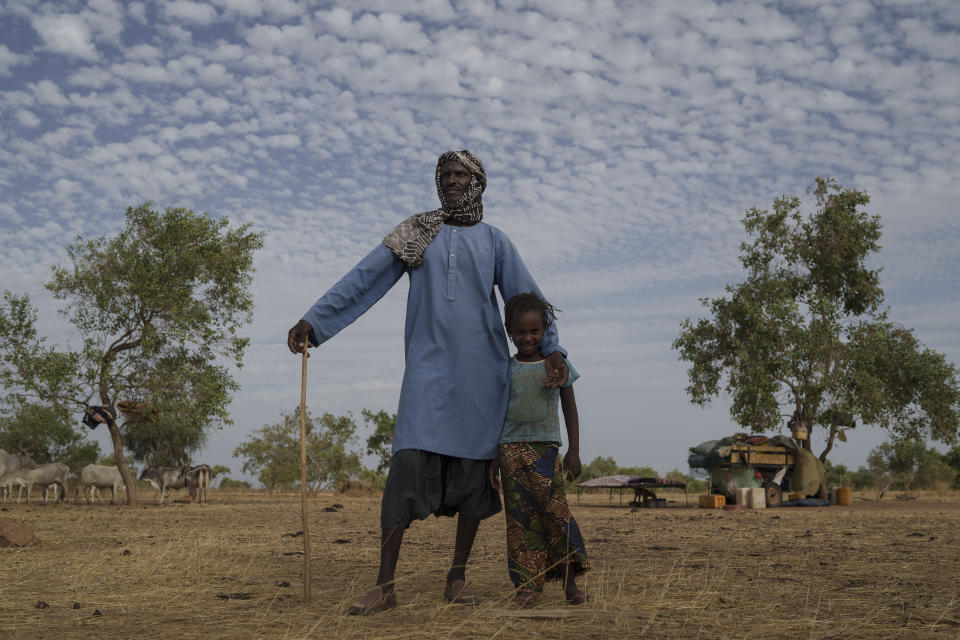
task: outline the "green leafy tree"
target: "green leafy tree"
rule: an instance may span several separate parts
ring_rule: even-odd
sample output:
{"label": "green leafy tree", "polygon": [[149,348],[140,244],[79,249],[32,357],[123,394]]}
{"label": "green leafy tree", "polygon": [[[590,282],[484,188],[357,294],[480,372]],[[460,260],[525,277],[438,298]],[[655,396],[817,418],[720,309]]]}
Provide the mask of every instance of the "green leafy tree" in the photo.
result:
{"label": "green leafy tree", "polygon": [[[107,466],[116,466],[116,459],[112,453],[105,455],[101,455],[96,462],[96,464]],[[135,461],[131,455],[125,455],[125,464],[132,469],[135,467]]]}
{"label": "green leafy tree", "polygon": [[[282,422],[263,426],[234,450],[232,456],[243,459],[242,468],[244,472],[256,475],[261,484],[269,491],[287,490],[293,488],[300,480],[299,426],[296,411],[292,414],[284,414]],[[312,425],[312,419],[308,417],[308,426]]]}
{"label": "green leafy tree", "polygon": [[[289,490],[299,486],[301,476],[300,465],[300,414],[298,409],[290,413],[283,413],[280,422],[263,426],[246,441],[236,448],[233,455],[244,460],[242,468],[244,472],[256,475],[261,484],[270,491]],[[307,481],[309,489],[316,492],[323,486],[340,483],[361,473],[362,467],[359,454],[349,449],[355,440],[356,423],[350,415],[338,417],[325,412],[318,420],[308,410],[306,416]]]}
{"label": "green leafy tree", "polygon": [[357,480],[361,483],[375,489],[383,490],[385,486],[387,475],[387,471],[379,471],[363,467],[357,477]]}
{"label": "green leafy tree", "polygon": [[884,443],[873,449],[868,457],[868,463],[877,476],[889,479],[891,488],[909,490],[936,488],[939,483],[952,484],[955,476],[954,471],[937,450],[918,440],[908,439]]}
{"label": "green leafy tree", "polygon": [[357,427],[352,415],[340,416],[324,413],[320,418],[316,428],[308,432],[307,445],[308,480],[314,492],[325,486],[342,486],[348,479],[357,478],[362,469],[360,453],[349,448],[357,444],[355,435]]}
{"label": "green leafy tree", "polygon": [[616,475],[619,473],[617,464],[612,457],[597,456],[589,463],[583,466],[580,482],[596,478],[612,475]]}
{"label": "green leafy tree", "polygon": [[943,455],[943,459],[946,464],[950,466],[954,474],[954,478],[951,486],[956,489],[960,487],[960,446],[955,446]]}
{"label": "green leafy tree", "polygon": [[650,466],[635,466],[633,467],[617,467],[616,474],[637,476],[643,478],[658,477],[658,472]]}
{"label": "green leafy tree", "polygon": [[828,459],[825,463],[826,481],[828,486],[850,486],[849,479],[852,474],[846,466],[842,464],[833,464]]}
{"label": "green leafy tree", "polygon": [[879,488],[879,484],[880,480],[874,471],[867,467],[861,466],[849,476],[848,485],[857,490],[864,490],[874,488]]}
{"label": "green leafy tree", "polygon": [[219,484],[219,489],[234,490],[248,490],[252,488],[250,482],[245,480],[235,480],[228,477],[223,477]]}
{"label": "green leafy tree", "polygon": [[845,486],[849,487],[855,490],[864,490],[874,488],[879,488],[878,483],[878,477],[874,471],[866,467],[861,466],[855,471],[851,470],[843,464],[833,464],[828,459],[825,463],[826,479],[827,485],[836,487]]}
{"label": "green leafy tree", "polygon": [[365,423],[374,427],[374,433],[368,437],[366,444],[366,453],[377,457],[378,465],[374,473],[382,473],[389,469],[392,454],[391,449],[392,439],[396,424],[396,414],[389,414],[381,409],[377,414],[364,408],[361,413]]}
{"label": "green leafy tree", "polygon": [[227,407],[236,385],[229,368],[240,365],[249,340],[238,333],[252,316],[252,300],[248,290],[252,278],[254,253],[264,240],[246,224],[231,230],[226,219],[216,219],[184,209],[153,210],[151,202],[126,211],[125,226],[116,236],[90,239],[79,238],[67,248],[70,267],[55,267],[47,288],[65,304],[62,312],[78,331],[84,343],[77,351],[59,350],[48,345],[35,329],[37,316],[27,297],[6,292],[0,311],[0,382],[10,393],[37,398],[43,402],[82,411],[91,404],[119,406],[123,414],[108,426],[118,467],[127,486],[128,504],[137,504],[136,481],[122,454],[127,441],[136,458],[165,446],[172,455],[189,453],[189,446],[197,446],[207,429],[231,423]]}
{"label": "green leafy tree", "polygon": [[576,480],[579,482],[596,478],[614,475],[632,475],[642,477],[656,477],[658,474],[656,470],[648,466],[619,467],[613,457],[607,456],[597,456],[589,463],[583,466],[581,477]]}
{"label": "green leafy tree", "polygon": [[888,321],[878,270],[869,268],[868,259],[879,250],[880,219],[861,210],[870,200],[865,192],[844,189],[832,180],[818,178],[814,192],[817,210],[808,216],[801,215],[799,198],[785,196],[774,200],[773,211],[750,209],[742,222],[752,241],[742,243],[740,261],[747,273],[744,281],[727,287],[724,297],[702,300],[711,317],[697,321],[685,320],[673,347],[689,365],[687,392],[693,402],[702,406],[725,390],[732,398],[731,419],[756,433],[779,429],[787,420],[808,430],[823,429],[827,445],[818,457],[825,461],[837,439],[845,440],[844,431],[860,423],[884,428],[895,439],[931,438],[948,444],[956,441],[960,420],[960,386],[956,368],[940,354],[921,346],[910,330]]}
{"label": "green leafy tree", "polygon": [[163,466],[167,467],[190,463],[196,454],[206,443],[206,432],[188,421],[162,419],[145,422],[138,422],[135,427],[127,431],[124,443],[135,459],[144,461],[148,466]]}
{"label": "green leafy tree", "polygon": [[98,443],[89,440],[75,430],[71,413],[63,407],[31,404],[17,404],[11,411],[9,416],[0,417],[0,447],[10,452],[27,451],[35,463],[42,464],[56,461],[67,465],[74,474],[78,474],[83,467],[96,461],[99,454]]}
{"label": "green leafy tree", "polygon": [[668,480],[678,482],[686,483],[686,489],[688,493],[697,493],[705,491],[707,487],[706,481],[698,479],[675,468],[675,469],[666,473],[664,477]]}
{"label": "green leafy tree", "polygon": [[211,478],[215,478],[225,476],[231,472],[230,468],[224,465],[214,465],[211,469]]}
{"label": "green leafy tree", "polygon": [[825,462],[826,480],[828,486],[847,486],[857,490],[873,489],[880,488],[878,484],[878,477],[876,470],[866,467],[861,466],[855,471],[848,469],[844,464],[834,464],[827,460]]}

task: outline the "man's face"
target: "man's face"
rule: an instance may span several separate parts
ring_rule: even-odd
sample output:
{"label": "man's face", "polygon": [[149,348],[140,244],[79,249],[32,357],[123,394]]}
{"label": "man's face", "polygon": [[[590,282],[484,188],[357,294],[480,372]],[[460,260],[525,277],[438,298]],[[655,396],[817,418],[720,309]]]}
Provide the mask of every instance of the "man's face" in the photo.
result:
{"label": "man's face", "polygon": [[444,198],[447,203],[454,203],[468,190],[471,180],[471,174],[464,166],[457,162],[452,160],[443,164],[440,168],[439,175],[440,185]]}

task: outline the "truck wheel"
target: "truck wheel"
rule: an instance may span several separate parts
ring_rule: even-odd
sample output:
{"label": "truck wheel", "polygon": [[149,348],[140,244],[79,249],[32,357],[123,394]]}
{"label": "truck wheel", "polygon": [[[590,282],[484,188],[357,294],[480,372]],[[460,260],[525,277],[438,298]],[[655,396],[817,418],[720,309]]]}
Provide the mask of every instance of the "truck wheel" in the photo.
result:
{"label": "truck wheel", "polygon": [[782,496],[782,491],[780,486],[772,482],[767,481],[763,485],[767,507],[780,507]]}

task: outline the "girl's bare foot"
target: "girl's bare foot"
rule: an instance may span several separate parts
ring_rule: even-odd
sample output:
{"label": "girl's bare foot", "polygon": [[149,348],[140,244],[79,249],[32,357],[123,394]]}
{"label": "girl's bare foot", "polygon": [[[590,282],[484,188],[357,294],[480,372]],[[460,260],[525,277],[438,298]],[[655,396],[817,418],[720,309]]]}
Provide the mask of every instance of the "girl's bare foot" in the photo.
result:
{"label": "girl's bare foot", "polygon": [[538,604],[542,597],[542,592],[526,588],[524,588],[517,591],[517,592],[513,599],[515,604],[524,608],[530,608]]}

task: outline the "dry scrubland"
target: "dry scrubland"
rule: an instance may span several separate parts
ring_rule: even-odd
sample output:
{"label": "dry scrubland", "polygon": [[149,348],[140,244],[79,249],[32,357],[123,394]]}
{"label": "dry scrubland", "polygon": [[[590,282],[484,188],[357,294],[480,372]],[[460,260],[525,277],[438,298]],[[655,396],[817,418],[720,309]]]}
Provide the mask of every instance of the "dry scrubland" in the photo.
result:
{"label": "dry scrubland", "polygon": [[[960,494],[922,494],[918,501],[870,503],[855,498],[853,507],[787,508],[748,512],[722,512],[683,507],[682,496],[664,509],[630,510],[603,494],[570,498],[595,566],[582,582],[594,599],[583,608],[564,607],[557,585],[548,585],[547,597],[536,610],[519,610],[508,604],[511,593],[505,569],[503,517],[493,517],[481,527],[468,578],[485,603],[476,607],[445,605],[439,597],[456,525],[452,519],[428,519],[409,530],[399,570],[401,607],[370,618],[345,617],[342,610],[376,577],[379,494],[322,494],[310,500],[314,603],[303,606],[303,539],[289,535],[301,530],[298,495],[212,492],[209,506],[178,502],[158,509],[152,502],[133,509],[121,505],[6,505],[0,515],[33,526],[41,542],[28,548],[0,548],[0,639],[187,638],[627,638],[960,638]],[[336,502],[344,506],[337,512],[322,511]]]}

